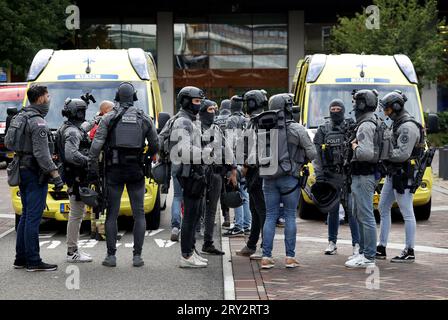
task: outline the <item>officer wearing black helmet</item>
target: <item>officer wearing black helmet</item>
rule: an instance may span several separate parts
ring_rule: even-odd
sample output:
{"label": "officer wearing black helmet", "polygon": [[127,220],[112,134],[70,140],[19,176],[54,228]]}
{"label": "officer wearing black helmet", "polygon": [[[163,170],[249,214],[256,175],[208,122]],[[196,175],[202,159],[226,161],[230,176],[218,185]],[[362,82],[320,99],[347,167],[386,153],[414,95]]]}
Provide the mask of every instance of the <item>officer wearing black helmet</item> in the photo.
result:
{"label": "officer wearing black helmet", "polygon": [[[225,134],[226,129],[227,121],[231,114],[230,107],[231,102],[230,99],[225,99],[221,101],[221,102],[219,110],[219,114],[215,118],[215,124],[219,126],[222,132]],[[230,221],[229,208],[228,208],[221,202],[221,210],[223,215],[224,221],[221,227],[228,228],[230,227]]]}
{"label": "officer wearing black helmet", "polygon": [[[231,115],[228,119],[226,125],[226,135],[228,140],[232,146],[233,151],[236,156],[243,155],[243,149],[239,150],[240,144],[238,144],[238,140],[242,135],[243,131],[247,125],[248,121],[243,111],[243,98],[238,96],[233,96],[230,100],[230,105]],[[243,198],[243,204],[239,207],[235,208],[234,212],[235,216],[235,222],[234,227],[223,234],[223,236],[235,237],[242,236],[250,232],[251,220],[251,216],[249,200],[249,195],[246,189],[246,181],[244,177],[241,177],[239,187],[239,191]]]}
{"label": "officer wearing black helmet", "polygon": [[[246,179],[246,184],[249,195],[250,193],[249,199],[251,215],[251,228],[249,238],[245,247],[238,251],[236,255],[247,256],[253,259],[260,260],[262,257],[261,249],[257,251],[257,244],[265,222],[266,212],[265,200],[262,187],[262,180],[259,175],[259,168],[253,165],[249,165],[246,161],[244,165],[242,172]],[[254,125],[253,121],[256,116],[263,112],[268,105],[268,101],[265,90],[250,90],[243,95],[246,111],[250,118],[250,119],[245,130],[252,130]],[[248,150],[244,150],[246,159],[247,157]],[[247,142],[244,142],[245,149],[247,149]]]}
{"label": "officer wearing black helmet", "polygon": [[[274,267],[275,262],[272,257],[273,243],[275,233],[276,223],[280,215],[280,203],[283,203],[283,210],[285,218],[285,226],[284,230],[286,255],[285,264],[286,268],[293,268],[299,266],[295,256],[296,234],[296,212],[301,190],[304,183],[303,176],[299,176],[303,166],[316,157],[316,149],[304,127],[293,120],[293,101],[288,93],[272,95],[269,100],[269,112],[262,113],[259,117],[278,115],[276,126],[278,134],[276,140],[270,140],[269,149],[277,154],[271,154],[271,159],[275,160],[270,168],[266,168],[260,163],[260,175],[263,179],[263,191],[266,204],[266,218],[263,229],[263,255],[261,263],[261,268],[268,269]],[[264,121],[259,121],[257,126],[264,123]]]}
{"label": "officer wearing black helmet", "polygon": [[405,223],[405,230],[406,244],[404,249],[401,254],[393,258],[390,262],[399,262],[410,263],[415,261],[414,248],[415,244],[416,222],[413,207],[413,193],[411,190],[411,186],[416,174],[416,163],[424,152],[425,148],[424,134],[422,126],[408,112],[405,108],[406,97],[401,91],[394,91],[385,95],[380,101],[380,105],[384,111],[385,115],[389,117],[393,122],[392,148],[389,153],[386,163],[386,175],[385,182],[381,191],[380,201],[378,206],[381,218],[381,228],[379,245],[377,247],[377,251],[376,258],[381,259],[386,259],[386,248],[391,225],[391,210],[392,204],[396,201],[399,207]]}
{"label": "officer wearing black helmet", "polygon": [[[159,146],[157,134],[152,120],[140,109],[133,105],[138,100],[137,93],[132,84],[128,82],[123,82],[118,87],[115,98],[118,104],[112,111],[103,116],[96,133],[89,152],[89,180],[94,180],[98,174],[98,161],[100,153],[104,148],[105,174],[107,185],[107,209],[106,226],[107,256],[103,262],[103,266],[116,267],[117,220],[120,208],[121,198],[125,184],[129,196],[133,214],[134,222],[133,232],[134,236],[133,267],[141,267],[144,263],[141,256],[146,228],[144,208],[145,181],[144,170],[144,157],[151,157],[158,152]],[[144,156],[145,141],[146,139],[148,150]]]}
{"label": "officer wearing black helmet", "polygon": [[223,180],[229,175],[226,183],[237,186],[236,178],[237,174],[236,169],[236,164],[234,160],[232,147],[227,141],[222,130],[218,125],[214,123],[215,113],[217,110],[217,106],[215,102],[210,100],[205,100],[199,114],[203,138],[203,143],[209,144],[211,148],[217,151],[214,155],[213,161],[210,165],[207,171],[207,186],[206,199],[204,207],[204,243],[201,251],[206,254],[222,255],[225,253],[215,247],[213,243],[213,234],[216,210],[223,185]]}
{"label": "officer wearing black helmet", "polygon": [[378,165],[375,142],[375,134],[380,120],[373,114],[377,107],[378,100],[376,91],[370,90],[359,90],[353,94],[354,104],[354,111],[357,125],[354,134],[354,139],[350,142],[353,153],[351,161],[351,170],[352,180],[351,189],[357,191],[352,193],[353,197],[353,213],[359,222],[360,238],[360,254],[352,256],[344,265],[349,268],[363,268],[375,266],[376,243],[376,223],[373,208],[373,198],[377,181]]}
{"label": "officer wearing black helmet", "polygon": [[87,173],[88,154],[91,142],[85,127],[87,104],[84,100],[67,98],[62,111],[62,115],[68,119],[64,123],[58,131],[56,135],[56,145],[59,152],[59,159],[63,166],[63,180],[67,184],[68,188],[70,207],[69,217],[67,225],[67,262],[75,263],[78,262],[92,262],[92,257],[78,249],[79,232],[82,220],[85,213],[85,205],[81,200],[79,192],[79,187],[87,187],[87,183],[86,179]]}
{"label": "officer wearing black helmet", "polygon": [[[333,99],[329,105],[329,109],[330,119],[318,128],[313,141],[316,147],[317,153],[316,159],[313,163],[317,183],[328,183],[335,187],[338,195],[342,186],[343,176],[343,148],[345,136],[348,128],[348,120],[345,119],[345,106],[342,100],[338,99]],[[339,224],[339,211],[340,197],[336,196],[332,205],[327,205],[332,208],[326,208],[328,214],[327,218],[328,230],[328,246],[324,253],[327,255],[333,255],[337,253],[337,240]],[[352,237],[353,255],[359,254],[359,231],[358,224],[352,213],[352,196],[348,193],[348,202],[342,201],[345,211],[348,217]],[[315,205],[319,202],[315,200]]]}
{"label": "officer wearing black helmet", "polygon": [[205,199],[206,183],[206,172],[207,166],[203,164],[202,153],[211,155],[211,150],[207,147],[202,150],[201,137],[202,135],[200,122],[197,120],[197,116],[204,102],[205,96],[202,90],[196,87],[188,86],[181,89],[178,93],[176,103],[181,110],[175,115],[176,119],[171,127],[169,149],[173,175],[177,177],[182,189],[183,195],[184,213],[181,226],[181,255],[179,267],[184,268],[195,268],[206,267],[208,260],[202,257],[197,251],[195,247],[195,238],[196,228],[199,223]]}

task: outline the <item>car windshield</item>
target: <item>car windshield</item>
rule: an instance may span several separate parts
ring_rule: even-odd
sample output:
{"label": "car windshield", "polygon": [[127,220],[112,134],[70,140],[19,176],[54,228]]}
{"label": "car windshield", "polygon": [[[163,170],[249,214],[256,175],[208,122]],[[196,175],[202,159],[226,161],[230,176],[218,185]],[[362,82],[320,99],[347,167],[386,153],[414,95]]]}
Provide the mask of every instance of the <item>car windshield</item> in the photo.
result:
{"label": "car windshield", "polygon": [[[325,122],[325,118],[329,116],[329,105],[332,100],[337,98],[342,100],[344,102],[346,111],[346,117],[354,117],[354,114],[348,113],[353,109],[352,94],[353,89],[376,89],[379,94],[379,98],[381,98],[386,94],[394,90],[400,90],[406,95],[408,99],[405,105],[406,110],[412,115],[413,115],[418,122],[422,122],[420,110],[415,87],[413,86],[397,86],[375,85],[312,85],[310,89],[308,109],[308,118],[306,122],[308,128],[316,128]],[[381,112],[377,113],[384,118],[384,114]]]}
{"label": "car windshield", "polygon": [[18,109],[20,109],[22,105],[23,100],[16,100],[12,101],[0,101],[0,122],[5,122],[7,117],[7,109],[10,107],[14,107]]}
{"label": "car windshield", "polygon": [[[118,86],[122,82],[108,81],[100,82],[85,81],[81,82],[39,83],[46,86],[47,86],[50,97],[50,109],[48,114],[45,118],[50,129],[58,129],[66,119],[62,116],[61,111],[64,105],[65,98],[78,98],[88,92],[95,98],[96,103],[91,102],[88,107],[86,115],[87,120],[93,119],[96,113],[98,112],[101,101],[106,100],[114,101],[116,91]],[[138,101],[135,102],[135,106],[139,107],[148,115],[148,105],[146,85],[144,82],[131,82],[137,91]]]}

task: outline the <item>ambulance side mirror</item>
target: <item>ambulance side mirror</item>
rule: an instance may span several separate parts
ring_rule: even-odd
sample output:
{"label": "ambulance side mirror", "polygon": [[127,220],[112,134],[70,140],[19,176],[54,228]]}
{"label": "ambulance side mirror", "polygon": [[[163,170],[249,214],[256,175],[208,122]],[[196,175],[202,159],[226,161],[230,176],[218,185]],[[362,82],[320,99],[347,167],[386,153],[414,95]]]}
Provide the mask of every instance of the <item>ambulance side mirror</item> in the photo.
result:
{"label": "ambulance side mirror", "polygon": [[426,127],[427,130],[426,131],[427,134],[431,134],[438,133],[439,131],[439,119],[438,115],[433,113],[429,113],[428,115]]}

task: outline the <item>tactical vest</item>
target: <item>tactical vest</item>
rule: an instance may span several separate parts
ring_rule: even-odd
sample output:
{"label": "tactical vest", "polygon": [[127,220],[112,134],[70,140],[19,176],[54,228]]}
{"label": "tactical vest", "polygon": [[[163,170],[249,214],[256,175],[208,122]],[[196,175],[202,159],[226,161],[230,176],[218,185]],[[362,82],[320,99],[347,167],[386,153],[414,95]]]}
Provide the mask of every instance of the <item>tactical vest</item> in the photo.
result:
{"label": "tactical vest", "polygon": [[65,132],[69,127],[73,127],[80,131],[82,137],[80,141],[79,150],[83,155],[87,156],[91,145],[91,142],[86,131],[81,128],[76,126],[69,122],[65,122],[62,127],[57,131],[55,144],[56,146],[56,152],[61,162],[62,166],[62,178],[65,183],[70,186],[74,183],[76,177],[84,177],[86,174],[86,168],[82,168],[71,163],[67,162],[65,154],[65,147],[66,141],[65,136]]}
{"label": "tactical vest", "polygon": [[343,155],[344,142],[345,136],[344,129],[340,126],[333,126],[331,122],[326,122],[322,127],[324,138],[322,149],[322,165],[325,171],[326,170],[336,171],[340,170],[344,160]]}
{"label": "tactical vest", "polygon": [[7,133],[5,137],[5,146],[10,150],[15,152],[20,155],[21,154],[32,154],[32,150],[26,150],[25,142],[26,138],[26,127],[28,123],[29,119],[36,117],[41,115],[35,113],[27,111],[23,109],[12,118]]}
{"label": "tactical vest", "polygon": [[114,165],[143,164],[143,154],[145,134],[143,124],[144,119],[143,116],[142,111],[135,108],[128,108],[121,111],[122,113],[116,115],[111,121],[111,125],[109,135],[107,150],[108,156],[107,155],[109,165]]}
{"label": "tactical vest", "polygon": [[258,157],[258,161],[260,169],[260,177],[264,178],[273,179],[282,176],[288,175],[299,176],[299,168],[305,161],[305,154],[303,149],[288,142],[288,122],[293,122],[286,119],[284,110],[270,110],[262,113],[255,117],[254,122],[254,126],[257,135]]}
{"label": "tactical vest", "polygon": [[228,119],[229,119],[230,115],[218,115],[215,120],[214,123],[219,126],[222,132],[225,132],[226,128],[226,124]]}
{"label": "tactical vest", "polygon": [[425,151],[425,132],[423,126],[418,122],[411,116],[407,115],[403,117],[400,120],[393,124],[393,129],[394,145],[397,145],[398,138],[399,136],[398,132],[398,128],[402,125],[407,122],[411,122],[413,123],[418,127],[420,135],[418,142],[416,144],[413,149],[410,157],[407,161],[413,160],[416,159],[420,159],[423,155]]}

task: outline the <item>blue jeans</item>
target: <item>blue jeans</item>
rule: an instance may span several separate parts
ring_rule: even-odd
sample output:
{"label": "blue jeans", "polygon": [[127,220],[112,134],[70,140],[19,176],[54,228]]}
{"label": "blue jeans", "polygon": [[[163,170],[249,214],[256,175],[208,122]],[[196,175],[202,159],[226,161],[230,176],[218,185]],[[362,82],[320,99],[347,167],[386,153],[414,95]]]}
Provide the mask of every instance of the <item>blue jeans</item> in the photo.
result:
{"label": "blue jeans", "polygon": [[17,229],[16,252],[16,259],[25,262],[29,266],[35,266],[41,263],[39,243],[39,227],[46,204],[46,200],[48,188],[48,184],[38,184],[39,176],[35,173],[26,169],[21,169],[20,172],[21,181],[19,186],[22,205],[22,215]]}
{"label": "blue jeans", "polygon": [[[327,218],[328,230],[328,241],[333,241],[331,242],[337,243],[338,232],[339,226],[339,203],[335,207],[335,208],[330,211]],[[360,240],[359,229],[358,222],[352,213],[352,207],[353,203],[352,198],[352,194],[349,194],[348,203],[348,208],[343,207],[346,214],[347,214],[352,238],[352,246],[355,246],[355,244],[359,244]]]}
{"label": "blue jeans", "polygon": [[181,227],[181,207],[183,198],[182,189],[177,177],[175,175],[173,171],[172,173],[173,187],[174,191],[171,209],[171,228],[176,228],[180,229]]}
{"label": "blue jeans", "polygon": [[353,214],[359,223],[360,239],[360,252],[362,252],[367,259],[374,260],[376,255],[376,247],[377,237],[376,222],[373,209],[373,200],[376,184],[375,176],[373,175],[353,175],[351,188],[354,192],[352,193],[353,197]]}
{"label": "blue jeans", "polygon": [[284,228],[286,256],[289,257],[295,257],[296,233],[296,214],[299,198],[300,188],[298,187],[292,192],[286,195],[282,195],[281,193],[286,193],[296,187],[298,182],[297,178],[290,176],[285,176],[274,179],[263,179],[263,189],[266,205],[266,220],[263,229],[263,257],[272,257],[273,242],[275,234],[276,222],[280,215],[280,203],[283,203],[283,209],[285,220],[285,228]]}
{"label": "blue jeans", "polygon": [[381,192],[381,196],[378,208],[381,216],[380,239],[380,244],[386,248],[391,225],[391,208],[394,202],[397,201],[399,207],[405,223],[406,248],[414,248],[415,242],[416,226],[416,222],[413,207],[413,195],[407,188],[404,194],[399,194],[393,189],[392,180],[389,176],[387,176]]}
{"label": "blue jeans", "polygon": [[243,229],[247,229],[251,227],[251,213],[249,203],[249,195],[246,189],[244,189],[244,185],[240,185],[240,189],[239,190],[243,198],[243,205],[239,207],[234,209],[235,217],[235,228]]}

